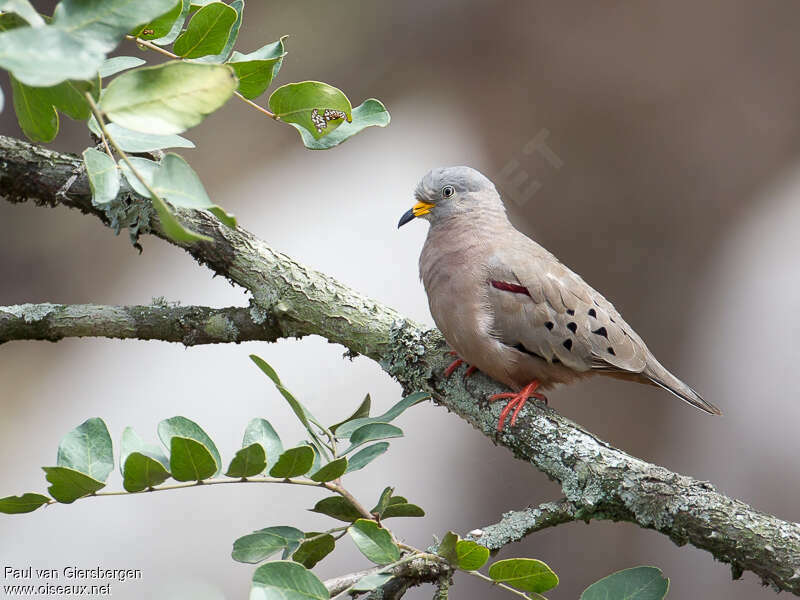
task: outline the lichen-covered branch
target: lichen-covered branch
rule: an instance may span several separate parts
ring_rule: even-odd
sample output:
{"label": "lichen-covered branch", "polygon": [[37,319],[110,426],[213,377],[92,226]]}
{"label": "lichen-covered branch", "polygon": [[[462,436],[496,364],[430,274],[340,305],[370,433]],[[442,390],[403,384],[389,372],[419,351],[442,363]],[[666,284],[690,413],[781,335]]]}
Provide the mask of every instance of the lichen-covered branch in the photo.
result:
{"label": "lichen-covered branch", "polygon": [[578,520],[600,519],[600,515],[587,512],[565,498],[560,500],[541,504],[536,507],[531,507],[521,510],[504,513],[501,520],[494,524],[470,531],[464,538],[476,541],[490,550],[498,550],[508,544],[519,541],[529,534],[551,527]]}
{"label": "lichen-covered branch", "polygon": [[126,306],[39,304],[26,304],[11,306],[0,306],[0,344],[14,340],[45,340],[55,342],[67,337],[100,337],[124,339],[157,340],[193,345],[250,341],[274,341],[281,336],[273,318],[263,319],[257,323],[253,320],[250,308],[238,307],[216,308],[174,305],[162,302],[146,306]]}
{"label": "lichen-covered branch", "polygon": [[[516,426],[498,435],[495,426],[500,408],[484,402],[489,393],[498,392],[498,384],[479,374],[469,379],[443,377],[447,350],[438,331],[427,331],[390,308],[365,297],[328,276],[308,268],[272,248],[242,228],[228,229],[211,215],[200,211],[180,211],[180,217],[190,229],[211,237],[214,243],[178,244],[200,262],[253,293],[252,318],[257,323],[274,316],[280,337],[316,334],[375,360],[408,391],[429,390],[435,401],[448,407],[482,432],[561,484],[566,500],[584,517],[626,520],[663,533],[679,544],[691,543],[732,566],[734,577],[749,569],[775,588],[800,595],[800,524],[787,522],[759,511],[717,492],[711,484],[680,475],[625,454],[549,408],[531,404],[522,412]],[[13,202],[31,199],[46,205],[63,204],[95,215],[114,228],[132,227],[134,236],[148,232],[167,239],[147,203],[125,188],[117,200],[101,208],[92,206],[88,184],[76,157],[50,152],[17,140],[0,137],[0,195]]]}
{"label": "lichen-covered branch", "polygon": [[421,556],[391,567],[382,566],[348,574],[326,580],[324,584],[332,598],[344,600],[366,593],[351,592],[344,594],[346,590],[368,575],[391,572],[393,576],[387,583],[368,595],[365,600],[388,600],[402,598],[409,588],[426,583],[436,584],[444,579],[449,581],[453,571],[442,561]]}

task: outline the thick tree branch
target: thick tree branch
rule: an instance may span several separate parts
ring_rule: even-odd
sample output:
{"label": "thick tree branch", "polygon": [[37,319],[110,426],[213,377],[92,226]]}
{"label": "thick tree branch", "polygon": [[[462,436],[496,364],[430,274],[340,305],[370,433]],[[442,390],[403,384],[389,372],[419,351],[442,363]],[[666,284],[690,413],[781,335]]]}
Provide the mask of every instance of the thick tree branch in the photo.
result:
{"label": "thick tree branch", "polygon": [[194,306],[181,306],[158,303],[148,306],[65,305],[44,303],[0,307],[0,344],[14,340],[44,340],[56,342],[66,337],[102,337],[124,339],[157,340],[182,343],[186,346],[205,344],[251,341],[275,341],[281,334],[272,318],[257,323],[253,320],[250,309],[237,307],[217,308]]}
{"label": "thick tree branch", "polygon": [[[688,542],[711,553],[719,560],[730,563],[735,577],[749,569],[775,588],[800,595],[800,524],[783,521],[716,492],[713,486],[642,461],[616,449],[547,407],[531,405],[521,413],[517,426],[498,435],[495,428],[500,407],[485,404],[487,394],[498,391],[498,385],[479,374],[465,381],[461,378],[443,379],[442,372],[446,364],[446,348],[438,332],[425,330],[392,309],[371,300],[327,276],[303,266],[271,248],[243,228],[228,229],[208,213],[184,211],[178,213],[190,229],[214,238],[214,243],[179,244],[197,260],[253,293],[254,307],[250,313],[257,323],[273,317],[282,337],[315,334],[374,359],[407,390],[429,390],[434,400],[460,415],[487,436],[560,483],[568,502],[585,518],[604,518],[629,521],[662,532],[680,545]],[[16,140],[0,137],[0,194],[14,202],[31,198],[45,205],[64,204],[95,215],[114,228],[134,226],[134,234],[149,232],[166,239],[147,204],[125,188],[117,200],[102,209],[92,206],[88,184],[75,157],[46,151]],[[69,190],[61,189],[72,178]]]}

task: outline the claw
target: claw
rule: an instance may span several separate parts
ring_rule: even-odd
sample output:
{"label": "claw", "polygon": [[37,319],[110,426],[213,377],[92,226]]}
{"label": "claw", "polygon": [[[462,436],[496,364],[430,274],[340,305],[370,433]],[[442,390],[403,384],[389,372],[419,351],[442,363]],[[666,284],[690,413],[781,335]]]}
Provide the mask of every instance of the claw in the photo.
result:
{"label": "claw", "polygon": [[535,398],[542,401],[546,404],[548,403],[546,396],[535,391],[541,383],[537,380],[535,380],[516,393],[501,393],[490,396],[488,400],[491,402],[501,399],[510,399],[506,406],[502,410],[499,418],[497,430],[501,432],[504,427],[505,421],[509,414],[513,409],[513,414],[511,415],[510,426],[514,426],[518,415],[524,405],[529,398]]}

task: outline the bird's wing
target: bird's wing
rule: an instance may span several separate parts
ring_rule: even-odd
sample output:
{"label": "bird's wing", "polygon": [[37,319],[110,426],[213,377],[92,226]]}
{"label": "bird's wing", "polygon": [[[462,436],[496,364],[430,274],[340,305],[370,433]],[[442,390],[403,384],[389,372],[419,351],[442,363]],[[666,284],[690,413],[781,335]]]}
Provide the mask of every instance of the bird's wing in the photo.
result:
{"label": "bird's wing", "polygon": [[581,278],[547,252],[526,253],[522,256],[518,250],[501,257],[493,257],[488,266],[487,297],[494,319],[493,327],[498,338],[506,344],[550,362],[559,362],[577,371],[587,371],[591,369],[614,370],[639,373],[645,369],[649,353],[644,343],[623,319],[612,305]]}

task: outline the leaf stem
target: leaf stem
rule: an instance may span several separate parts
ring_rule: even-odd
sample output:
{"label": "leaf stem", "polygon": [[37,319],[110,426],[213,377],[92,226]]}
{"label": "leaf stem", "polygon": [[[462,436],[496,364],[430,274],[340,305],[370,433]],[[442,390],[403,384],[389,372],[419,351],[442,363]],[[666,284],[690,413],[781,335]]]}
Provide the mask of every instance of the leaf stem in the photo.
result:
{"label": "leaf stem", "polygon": [[143,175],[134,166],[126,154],[109,133],[105,125],[102,113],[89,92],[85,92],[85,96],[91,108],[102,134],[104,141],[108,140],[136,178],[138,179],[148,192],[154,202],[162,203],[166,209],[165,201],[160,197],[145,179]]}
{"label": "leaf stem", "polygon": [[338,494],[350,502],[366,520],[375,520],[375,516],[370,513],[364,506],[360,504],[350,492],[340,485],[332,482],[328,482],[323,484],[326,488]]}
{"label": "leaf stem", "polygon": [[459,571],[479,578],[523,598],[529,599],[533,598],[536,600],[548,600],[543,596],[535,592],[531,592],[532,596],[520,591],[505,584],[498,582],[483,574],[477,571],[468,571],[459,569]]}
{"label": "leaf stem", "polygon": [[[173,59],[181,59],[181,57],[146,40],[144,40],[127,34],[126,39],[134,41],[138,45]],[[233,94],[246,104],[250,106],[273,120],[279,120],[277,116],[269,110],[250,100],[237,91]]]}

